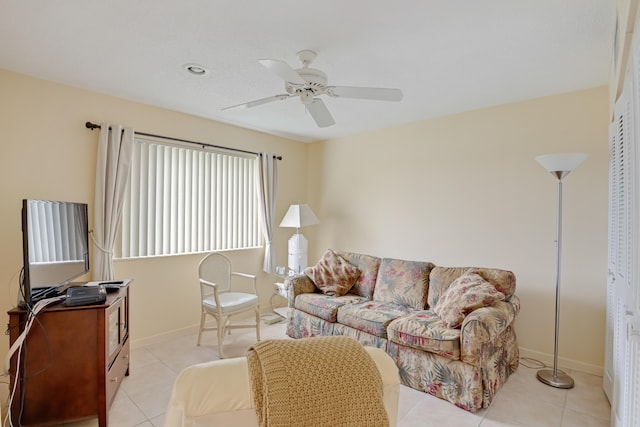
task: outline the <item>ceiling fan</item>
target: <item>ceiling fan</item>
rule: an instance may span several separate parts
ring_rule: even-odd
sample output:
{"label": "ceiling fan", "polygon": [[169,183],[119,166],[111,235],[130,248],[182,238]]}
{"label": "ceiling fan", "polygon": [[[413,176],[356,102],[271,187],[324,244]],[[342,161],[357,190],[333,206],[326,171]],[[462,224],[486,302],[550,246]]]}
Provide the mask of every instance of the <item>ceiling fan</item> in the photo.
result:
{"label": "ceiling fan", "polygon": [[302,68],[294,69],[282,60],[268,59],[259,60],[260,64],[284,80],[286,93],[256,100],[245,103],[224,108],[222,110],[238,108],[249,108],[280,100],[298,97],[319,127],[327,127],[333,125],[335,121],[323,101],[317,96],[324,95],[339,98],[351,98],[388,101],[399,101],[404,97],[401,89],[389,88],[355,87],[349,86],[329,86],[326,74],[318,69],[308,68],[317,55],[314,51],[304,50],[297,53],[297,57],[302,64]]}

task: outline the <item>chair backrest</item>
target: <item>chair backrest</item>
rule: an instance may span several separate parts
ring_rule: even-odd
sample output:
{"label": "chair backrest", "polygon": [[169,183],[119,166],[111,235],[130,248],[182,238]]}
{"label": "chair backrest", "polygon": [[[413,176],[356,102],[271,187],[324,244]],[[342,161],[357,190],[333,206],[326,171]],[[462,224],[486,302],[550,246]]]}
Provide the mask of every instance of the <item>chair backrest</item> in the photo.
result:
{"label": "chair backrest", "polygon": [[[232,272],[231,261],[226,256],[219,253],[210,253],[201,260],[199,264],[199,278],[209,281],[218,285],[218,292],[225,292],[229,291],[231,282],[231,270]],[[204,294],[211,294],[211,289],[201,285],[201,292]]]}

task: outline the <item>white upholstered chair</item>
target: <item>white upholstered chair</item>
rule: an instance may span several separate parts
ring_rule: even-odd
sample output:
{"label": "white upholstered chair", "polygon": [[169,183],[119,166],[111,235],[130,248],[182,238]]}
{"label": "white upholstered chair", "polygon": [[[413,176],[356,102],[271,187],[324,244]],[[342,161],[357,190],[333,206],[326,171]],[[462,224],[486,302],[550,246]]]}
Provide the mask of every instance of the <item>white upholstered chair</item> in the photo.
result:
{"label": "white upholstered chair", "polygon": [[[259,300],[257,295],[256,280],[255,275],[233,272],[230,260],[225,256],[219,253],[210,253],[201,260],[199,266],[199,279],[202,299],[200,327],[197,344],[201,344],[202,331],[217,330],[219,355],[221,359],[224,358],[223,351],[223,340],[226,332],[238,328],[256,328],[256,339],[260,341],[260,321]],[[235,277],[252,280],[253,293],[243,292],[233,292],[232,287],[232,280]],[[249,311],[255,311],[255,324],[231,324],[230,317],[240,314],[245,313]],[[208,314],[216,320],[217,327],[205,327],[205,319]]]}
{"label": "white upholstered chair", "polygon": [[[164,418],[164,427],[202,427],[215,426],[256,427],[260,426],[254,407],[254,402],[251,395],[251,381],[246,356],[208,362],[187,367],[178,376],[174,383],[169,403]],[[365,347],[380,372],[383,385],[383,402],[388,415],[391,427],[396,427],[399,407],[400,380],[397,366],[388,354],[379,348]]]}

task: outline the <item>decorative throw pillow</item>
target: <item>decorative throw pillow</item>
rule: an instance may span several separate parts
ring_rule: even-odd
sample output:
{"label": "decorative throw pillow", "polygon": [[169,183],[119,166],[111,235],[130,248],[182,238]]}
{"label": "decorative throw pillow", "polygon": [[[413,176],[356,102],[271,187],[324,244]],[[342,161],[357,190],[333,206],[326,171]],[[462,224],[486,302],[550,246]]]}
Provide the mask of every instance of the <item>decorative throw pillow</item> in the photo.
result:
{"label": "decorative throw pillow", "polygon": [[328,250],[315,266],[309,267],[303,271],[324,294],[335,296],[341,296],[346,294],[353,287],[361,272],[358,268],[341,257],[332,250]]}
{"label": "decorative throw pillow", "polygon": [[484,279],[476,272],[471,270],[454,280],[449,287],[442,295],[434,307],[433,310],[449,328],[456,328],[460,326],[467,314],[478,308],[492,305],[495,301],[500,301],[505,299],[505,295]]}

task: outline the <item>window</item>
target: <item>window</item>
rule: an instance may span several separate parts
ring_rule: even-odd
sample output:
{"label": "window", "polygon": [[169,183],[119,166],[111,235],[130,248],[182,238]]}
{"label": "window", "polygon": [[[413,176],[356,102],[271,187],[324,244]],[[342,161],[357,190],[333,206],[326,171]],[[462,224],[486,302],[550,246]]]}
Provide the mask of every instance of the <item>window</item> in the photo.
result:
{"label": "window", "polygon": [[259,222],[259,212],[256,187],[257,158],[253,156],[222,153],[203,149],[168,144],[137,137],[134,143],[130,178],[127,185],[122,217],[120,251],[116,256],[123,258],[172,255],[257,247],[262,246],[262,235]]}

